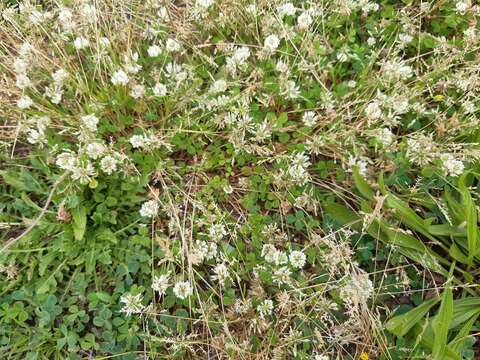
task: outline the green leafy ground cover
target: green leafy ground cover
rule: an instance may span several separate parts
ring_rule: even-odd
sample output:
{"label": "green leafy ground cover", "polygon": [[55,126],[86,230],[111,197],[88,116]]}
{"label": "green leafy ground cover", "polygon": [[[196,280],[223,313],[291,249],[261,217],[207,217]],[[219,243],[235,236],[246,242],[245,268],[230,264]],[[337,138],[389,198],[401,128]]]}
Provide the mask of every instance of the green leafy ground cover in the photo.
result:
{"label": "green leafy ground cover", "polygon": [[480,261],[479,202],[479,24],[480,6],[468,1],[377,1],[359,0],[277,1],[197,0],[193,1],[54,0],[44,1],[2,2],[0,26],[0,357],[4,359],[384,359],[475,359],[479,352],[475,339],[479,330],[480,298],[478,265]]}

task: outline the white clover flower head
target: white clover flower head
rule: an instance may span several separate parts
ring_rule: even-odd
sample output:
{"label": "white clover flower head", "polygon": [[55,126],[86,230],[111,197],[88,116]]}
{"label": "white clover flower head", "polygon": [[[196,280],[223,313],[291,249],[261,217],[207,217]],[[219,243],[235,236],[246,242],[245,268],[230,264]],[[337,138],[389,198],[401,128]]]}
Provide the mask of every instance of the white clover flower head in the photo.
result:
{"label": "white clover flower head", "polygon": [[158,292],[160,296],[165,295],[166,291],[170,285],[169,282],[170,278],[169,274],[161,274],[163,275],[155,276],[153,277],[151,286],[154,291]]}
{"label": "white clover flower head", "polygon": [[180,299],[183,300],[189,297],[193,293],[193,289],[188,281],[180,281],[175,284],[173,290],[175,296]]}
{"label": "white clover flower head", "polygon": [[274,51],[277,49],[280,43],[280,40],[277,35],[273,34],[267,36],[264,41],[264,47],[268,50],[273,52]]}
{"label": "white clover flower head", "polygon": [[207,9],[215,3],[215,0],[196,0],[196,6],[202,8]]}
{"label": "white clover flower head", "polygon": [[212,94],[216,94],[225,92],[227,88],[227,82],[223,79],[219,79],[214,81],[209,90],[210,93]]}
{"label": "white clover flower head", "polygon": [[69,76],[68,72],[61,68],[62,69],[59,69],[53,73],[52,72],[52,76],[54,83],[59,84],[59,85],[63,84],[65,80],[67,80]]}
{"label": "white clover flower head", "polygon": [[276,71],[280,72],[281,73],[287,73],[289,70],[288,64],[280,60],[279,60],[276,65]]}
{"label": "white clover flower head", "polygon": [[370,46],[372,46],[376,44],[376,39],[373,37],[369,37],[367,40],[367,44]]}
{"label": "white clover flower head", "polygon": [[87,156],[94,160],[98,159],[105,151],[105,147],[104,145],[100,143],[94,142],[95,143],[91,143],[86,146],[86,152]]}
{"label": "white clover flower head", "polygon": [[147,50],[149,57],[158,57],[161,53],[161,48],[157,45],[151,45]]}
{"label": "white clover flower head", "polygon": [[220,223],[215,223],[217,224],[212,224],[209,229],[209,235],[213,241],[220,241],[227,233],[227,232],[224,225]]}
{"label": "white clover flower head", "polygon": [[305,30],[313,23],[313,19],[309,12],[308,11],[304,11],[297,19],[298,28],[301,30]]}
{"label": "white clover flower head", "polygon": [[21,109],[27,109],[31,107],[34,104],[32,99],[27,95],[22,95],[17,101],[17,107]]}
{"label": "white clover flower head", "polygon": [[264,317],[272,314],[273,308],[273,301],[269,299],[265,299],[262,303],[257,306],[257,311],[262,319]]}
{"label": "white clover flower head", "polygon": [[106,37],[100,37],[99,42],[100,46],[104,48],[108,48],[112,45],[111,44],[110,40]]}
{"label": "white clover flower head", "polygon": [[108,175],[111,175],[115,170],[116,172],[118,162],[117,159],[116,159],[110,155],[107,155],[101,160],[100,165],[101,168],[103,172],[104,172]]}
{"label": "white clover flower head", "polygon": [[449,154],[443,154],[439,157],[442,161],[442,166],[445,173],[447,175],[454,177],[461,176],[464,171],[464,166],[463,162],[454,158],[453,155]]}
{"label": "white clover flower head", "polygon": [[32,82],[29,77],[25,74],[23,73],[21,73],[16,75],[16,85],[18,88],[23,90],[27,88],[32,86]]}
{"label": "white clover flower head", "polygon": [[152,138],[146,135],[133,135],[130,139],[129,141],[133,148],[145,148],[152,144]]}
{"label": "white clover flower head", "polygon": [[123,303],[123,307],[120,311],[126,314],[126,316],[131,316],[129,315],[141,313],[144,309],[144,307],[142,303],[143,299],[143,298],[142,294],[132,295],[131,293],[127,293],[123,295],[122,295],[119,302]]}
{"label": "white clover flower head", "polygon": [[81,14],[88,22],[92,23],[97,21],[97,11],[95,6],[91,4],[85,3],[81,8],[80,10]]}
{"label": "white clover flower head", "polygon": [[303,114],[302,119],[302,120],[305,126],[310,127],[312,127],[316,125],[318,120],[318,118],[317,114],[313,111],[307,111]]}
{"label": "white clover flower head", "polygon": [[88,47],[90,44],[89,40],[83,37],[79,36],[74,41],[74,46],[77,50],[81,50]]}
{"label": "white clover flower head", "polygon": [[357,82],[355,80],[351,80],[347,82],[347,86],[351,89],[355,88],[357,86]]}
{"label": "white clover flower head", "polygon": [[27,135],[27,141],[32,144],[41,144],[45,142],[46,141],[44,131],[43,131],[40,129],[29,129]]}
{"label": "white clover flower head", "polygon": [[162,97],[166,95],[167,93],[167,88],[164,84],[160,83],[156,83],[152,89],[153,94],[156,96]]}
{"label": "white clover flower head", "polygon": [[111,80],[112,84],[115,85],[127,85],[129,81],[129,78],[125,71],[121,70],[118,70],[112,75]]}
{"label": "white clover flower head", "polygon": [[464,15],[467,11],[469,7],[469,6],[468,2],[464,1],[459,1],[455,4],[456,12],[462,15]]}
{"label": "white clover flower head", "polygon": [[368,165],[366,161],[362,159],[357,159],[355,156],[351,155],[350,156],[347,163],[349,173],[350,172],[352,172],[353,168],[356,167],[358,168],[358,171],[361,176],[365,178],[366,177],[368,168],[367,167]]}
{"label": "white clover flower head", "polygon": [[180,43],[175,40],[176,39],[169,38],[166,40],[165,47],[168,52],[176,52],[180,51],[181,47]]}
{"label": "white clover flower head", "polygon": [[394,135],[390,129],[388,128],[384,128],[382,129],[381,129],[377,137],[377,139],[384,147],[388,147],[392,145],[394,141]]}
{"label": "white clover flower head", "polygon": [[83,126],[87,129],[92,132],[96,132],[97,130],[97,126],[99,122],[99,120],[96,116],[95,114],[89,114],[81,117],[81,121]]}
{"label": "white clover flower head", "polygon": [[277,7],[277,11],[280,18],[284,17],[285,16],[291,16],[295,15],[296,11],[296,9],[294,5],[292,3],[288,2]]}
{"label": "white clover flower head", "polygon": [[71,171],[76,168],[78,164],[78,160],[76,156],[73,153],[69,152],[64,152],[60,154],[59,154],[56,159],[56,165],[62,169],[66,170]]}
{"label": "white clover flower head", "polygon": [[136,84],[138,85],[134,85],[129,93],[132,98],[137,99],[144,97],[146,91],[145,86],[141,84]]}
{"label": "white clover flower head", "polygon": [[282,266],[274,271],[272,279],[275,283],[279,286],[290,283],[291,280],[290,277],[292,273],[290,269],[286,266]]}
{"label": "white clover flower head", "polygon": [[71,178],[74,180],[78,180],[82,185],[86,185],[87,184],[91,181],[93,176],[95,175],[95,170],[93,166],[90,161],[80,161],[82,162],[77,162],[76,166],[70,170],[72,171]]}
{"label": "white clover flower head", "polygon": [[292,266],[296,268],[300,269],[304,267],[306,262],[306,255],[301,251],[295,250],[291,252],[289,256],[289,260]]}
{"label": "white clover flower head", "polygon": [[218,265],[217,263],[213,269],[214,276],[213,274],[212,278],[213,280],[218,281],[222,286],[229,277],[228,267],[223,263],[219,263]]}
{"label": "white clover flower head", "polygon": [[30,64],[23,58],[18,58],[14,61],[13,66],[15,73],[19,74],[23,74],[26,73],[30,66]]}
{"label": "white clover flower head", "polygon": [[382,110],[378,101],[374,100],[375,101],[370,102],[365,109],[365,114],[368,119],[373,120],[379,119],[382,115]]}
{"label": "white clover flower head", "polygon": [[372,283],[368,276],[368,274],[363,271],[357,274],[352,274],[349,282],[343,286],[340,290],[340,295],[346,303],[358,305],[359,304],[365,304],[370,297],[372,296],[374,288]]}
{"label": "white clover flower head", "polygon": [[156,200],[150,200],[143,203],[139,212],[142,217],[145,217],[152,218],[158,215],[159,205]]}

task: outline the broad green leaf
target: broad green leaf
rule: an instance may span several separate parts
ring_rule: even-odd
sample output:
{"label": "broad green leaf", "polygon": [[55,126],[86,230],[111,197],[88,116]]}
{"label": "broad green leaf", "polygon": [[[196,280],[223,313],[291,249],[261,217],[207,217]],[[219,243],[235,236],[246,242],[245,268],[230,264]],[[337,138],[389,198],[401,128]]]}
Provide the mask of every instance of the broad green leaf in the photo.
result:
{"label": "broad green leaf", "polygon": [[72,223],[74,234],[74,236],[76,240],[82,240],[84,236],[86,228],[87,217],[86,216],[86,211],[85,207],[77,207],[71,211],[72,217]]}
{"label": "broad green leaf", "polygon": [[354,167],[353,170],[353,177],[355,184],[355,185],[359,191],[363,196],[369,200],[373,200],[375,195],[373,191],[365,179],[361,176],[359,172],[358,167]]}
{"label": "broad green leaf", "polygon": [[439,297],[425,301],[422,304],[403,314],[395,316],[389,320],[386,324],[386,329],[390,332],[398,337],[402,337],[410,331],[416,323],[417,323],[421,320],[432,307],[440,301]]}
{"label": "broad green leaf", "polygon": [[473,264],[473,260],[474,256],[478,253],[479,248],[477,242],[477,217],[476,208],[471,196],[470,192],[465,184],[465,176],[469,173],[465,173],[459,180],[459,189],[462,196],[463,204],[464,205],[465,219],[467,223],[467,233],[468,255],[468,262],[470,266]]}
{"label": "broad green leaf", "polygon": [[448,332],[450,324],[453,318],[453,295],[452,290],[449,285],[444,291],[442,296],[442,300],[438,314],[432,321],[432,325],[434,334],[435,334],[432,351],[433,357],[435,359],[442,359],[444,355],[448,340]]}
{"label": "broad green leaf", "polygon": [[462,327],[455,337],[448,345],[448,346],[452,348],[452,350],[458,353],[459,353],[465,342],[468,338],[474,324],[480,314],[480,309],[476,314],[471,317]]}

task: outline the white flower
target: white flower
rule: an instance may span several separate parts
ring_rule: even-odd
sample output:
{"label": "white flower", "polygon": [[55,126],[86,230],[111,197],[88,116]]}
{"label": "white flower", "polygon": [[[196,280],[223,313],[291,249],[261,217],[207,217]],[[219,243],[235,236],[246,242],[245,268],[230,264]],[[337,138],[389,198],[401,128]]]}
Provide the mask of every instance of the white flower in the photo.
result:
{"label": "white flower", "polygon": [[304,267],[306,262],[306,258],[305,254],[301,251],[300,251],[294,250],[296,251],[292,251],[289,256],[289,260],[292,266],[300,269]]}
{"label": "white flower", "polygon": [[367,40],[367,44],[370,46],[372,46],[376,44],[376,39],[373,37],[369,37]]}
{"label": "white flower", "polygon": [[382,111],[378,102],[376,101],[374,101],[370,103],[366,106],[365,113],[368,119],[373,120],[375,120],[381,117],[382,115]]}
{"label": "white flower", "polygon": [[110,40],[106,37],[101,37],[99,40],[100,46],[104,48],[106,48],[110,47],[111,44]]}
{"label": "white flower", "polygon": [[117,85],[124,85],[128,84],[129,80],[129,78],[127,74],[122,70],[118,70],[112,75],[111,80],[112,84]]}
{"label": "white flower", "polygon": [[400,34],[399,37],[399,43],[403,46],[407,45],[409,43],[413,40],[413,37],[411,35],[407,34]]}
{"label": "white flower", "polygon": [[154,87],[152,89],[154,95],[157,96],[163,97],[164,96],[167,94],[167,88],[164,84],[160,83],[156,83]]}
{"label": "white flower", "polygon": [[151,57],[156,57],[160,55],[161,53],[161,48],[157,45],[151,45],[147,50],[148,55]]}
{"label": "white flower", "polygon": [[140,148],[145,146],[148,140],[145,136],[146,135],[132,135],[132,136],[129,141],[131,144],[133,148]]}
{"label": "white flower", "polygon": [[129,95],[135,99],[139,99],[142,98],[145,94],[145,86],[140,84],[134,85],[130,92]]}
{"label": "white flower", "polygon": [[298,26],[300,30],[304,30],[308,28],[313,22],[313,20],[311,16],[308,11],[305,11],[299,16],[297,20]]}
{"label": "white flower", "polygon": [[81,8],[81,14],[88,22],[92,23],[96,21],[97,19],[97,14],[95,6],[90,4],[84,4]]}
{"label": "white flower", "polygon": [[149,200],[142,204],[141,208],[139,212],[142,217],[147,217],[152,218],[150,217],[155,217],[158,213],[159,206],[157,201],[155,200]]}
{"label": "white flower", "polygon": [[102,171],[109,175],[111,175],[117,168],[117,160],[113,157],[109,155],[107,155],[101,160],[100,164]]}
{"label": "white flower", "polygon": [[196,0],[196,5],[205,9],[206,9],[214,4],[215,1],[213,0]]}
{"label": "white flower", "polygon": [[454,159],[452,155],[448,154],[443,154],[441,157],[442,161],[443,161],[442,165],[444,170],[447,175],[455,177],[459,176],[463,173],[464,169],[464,165],[462,161]]}
{"label": "white flower", "polygon": [[228,269],[227,267],[224,263],[220,263],[215,266],[213,270],[214,274],[211,279],[218,281],[222,286],[229,277]]}
{"label": "white flower", "polygon": [[289,69],[288,64],[280,60],[279,60],[276,65],[276,71],[277,71],[281,73],[287,73]]}
{"label": "white flower", "polygon": [[60,85],[59,85],[53,84],[55,85],[49,86],[45,89],[45,96],[47,96],[53,104],[59,104],[61,101],[63,94],[63,90]]}
{"label": "white flower", "polygon": [[271,315],[271,314],[273,310],[273,301],[269,299],[267,299],[257,306],[257,310],[259,313],[261,318],[263,318],[267,315]]}
{"label": "white flower", "polygon": [[83,37],[77,37],[74,41],[74,45],[77,50],[80,50],[85,48],[89,46],[90,43],[89,43],[88,39],[87,39]]}
{"label": "white flower", "polygon": [[96,114],[88,114],[90,115],[85,115],[81,117],[81,120],[84,126],[89,130],[93,132],[95,132],[97,131],[97,127],[99,120],[95,115]]}
{"label": "white flower", "polygon": [[458,1],[455,6],[456,8],[456,10],[459,14],[464,15],[468,9],[469,6],[467,2],[463,1]]}
{"label": "white flower", "polygon": [[264,43],[264,47],[271,51],[275,51],[278,47],[280,43],[280,41],[277,35],[273,34],[272,34],[265,38]]}
{"label": "white flower", "polygon": [[296,10],[295,6],[291,3],[285,3],[279,6],[278,5],[277,11],[280,18],[281,18],[286,15],[288,16],[292,16],[295,15],[296,11]]}
{"label": "white flower", "polygon": [[287,284],[291,281],[290,276],[292,274],[291,270],[288,267],[284,266],[277,269],[274,271],[272,279],[276,284],[280,286],[283,284]]}
{"label": "white flower", "polygon": [[387,147],[391,146],[394,140],[394,135],[391,130],[387,128],[383,128],[382,130],[381,128],[379,135],[377,136],[377,140],[383,145],[386,147]]}
{"label": "white flower", "polygon": [[43,131],[39,129],[29,129],[28,132],[27,137],[27,141],[32,144],[40,144],[44,142],[45,142],[45,135]]}
{"label": "white flower", "polygon": [[24,95],[18,100],[17,101],[17,106],[21,109],[26,109],[32,106],[33,105],[33,101],[29,96],[25,95]]}
{"label": "white flower", "polygon": [[358,159],[353,156],[350,156],[347,163],[350,173],[354,167],[357,167],[359,173],[362,177],[366,177],[367,173],[367,162],[364,160]]}
{"label": "white flower", "polygon": [[183,300],[189,297],[193,292],[193,290],[189,282],[185,281],[186,282],[177,282],[174,287],[173,291],[176,297]]}
{"label": "white flower", "polygon": [[312,127],[316,125],[318,118],[317,114],[313,111],[308,111],[304,113],[302,117],[302,120],[305,126],[310,127]]}
{"label": "white flower", "polygon": [[342,49],[338,51],[336,55],[338,61],[341,62],[346,62],[348,60],[349,56],[346,50]]}
{"label": "white flower", "polygon": [[171,38],[168,38],[166,41],[165,47],[168,52],[178,52],[181,48],[180,44],[175,40]]}
{"label": "white flower", "polygon": [[141,294],[133,295],[129,293],[122,295],[120,299],[120,302],[124,304],[121,310],[120,311],[125,313],[127,317],[132,314],[141,313],[144,309],[144,307],[142,303],[143,299],[143,297]]}
{"label": "white flower", "polygon": [[56,159],[56,165],[62,169],[71,171],[77,166],[78,162],[78,161],[75,155],[69,152],[62,152],[64,153],[59,154]]}
{"label": "white flower", "polygon": [[21,73],[16,75],[16,86],[20,89],[25,89],[31,86],[32,84],[32,83],[29,77],[24,73]]}
{"label": "white flower", "polygon": [[214,81],[209,90],[210,93],[215,94],[225,92],[227,88],[227,84],[225,80],[221,79]]}
{"label": "white flower", "polygon": [[300,90],[298,86],[296,84],[294,80],[287,80],[283,85],[284,89],[282,90],[281,94],[285,96],[289,99],[295,99],[299,97],[300,95]]}
{"label": "white flower", "polygon": [[91,181],[91,177],[95,174],[95,170],[93,166],[90,162],[91,161],[83,161],[82,163],[78,163],[78,160],[77,163],[75,167],[71,169],[72,173],[71,177],[72,177],[73,180],[79,180],[80,183],[84,185],[89,183]]}
{"label": "white flower", "polygon": [[159,293],[159,295],[164,295],[169,286],[170,286],[169,281],[169,275],[167,274],[161,274],[163,275],[153,277],[151,286],[153,290]]}
{"label": "white flower", "polygon": [[97,143],[91,143],[86,146],[86,150],[87,156],[88,156],[92,159],[96,160],[98,158],[103,154],[105,150],[105,146],[103,144]]}
{"label": "white flower", "polygon": [[218,241],[222,239],[227,233],[225,226],[219,223],[215,224],[213,224],[209,229],[209,234],[213,241]]}
{"label": "white flower", "polygon": [[369,279],[367,273],[362,272],[358,274],[352,274],[351,277],[350,282],[343,286],[340,290],[340,295],[346,303],[355,304],[364,304],[371,296],[373,292],[373,284]]}
{"label": "white flower", "polygon": [[15,73],[20,74],[26,73],[29,67],[29,63],[23,59],[21,58],[17,58],[13,64]]}
{"label": "white flower", "polygon": [[63,84],[63,83],[69,76],[68,71],[67,73],[64,69],[60,69],[51,74],[54,82],[55,83],[59,85]]}

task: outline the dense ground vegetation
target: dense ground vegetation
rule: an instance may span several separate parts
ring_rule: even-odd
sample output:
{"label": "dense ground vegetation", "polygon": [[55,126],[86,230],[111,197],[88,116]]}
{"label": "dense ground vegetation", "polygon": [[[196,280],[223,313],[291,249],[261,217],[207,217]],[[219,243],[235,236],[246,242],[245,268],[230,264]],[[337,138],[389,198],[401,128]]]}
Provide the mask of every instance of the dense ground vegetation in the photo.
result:
{"label": "dense ground vegetation", "polygon": [[474,1],[356,0],[279,1],[275,0],[45,0],[1,2],[0,37],[0,358],[5,359],[379,359],[476,359],[480,309],[479,158],[480,8]]}

